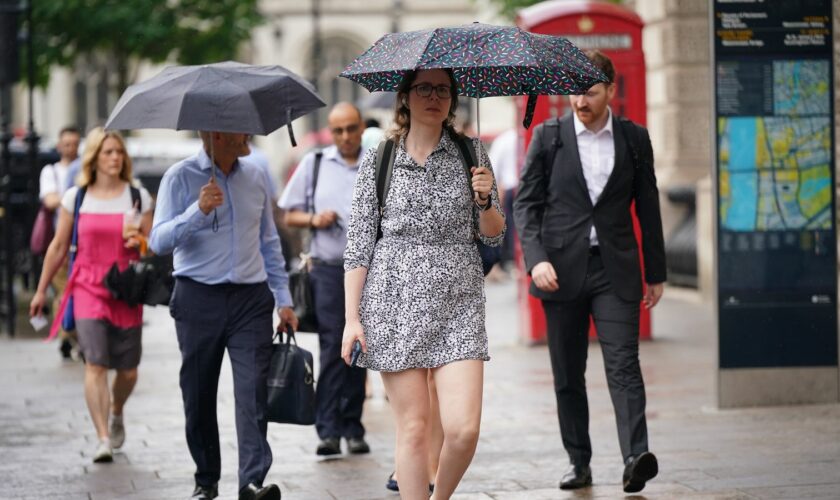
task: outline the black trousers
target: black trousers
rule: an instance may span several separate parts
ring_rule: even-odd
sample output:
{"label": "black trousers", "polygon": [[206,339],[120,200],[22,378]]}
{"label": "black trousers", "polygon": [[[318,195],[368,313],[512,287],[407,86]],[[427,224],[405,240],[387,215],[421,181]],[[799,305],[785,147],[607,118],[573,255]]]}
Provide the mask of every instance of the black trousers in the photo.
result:
{"label": "black trousers", "polygon": [[345,320],[344,270],[342,266],[315,263],[310,273],[319,331],[320,367],[316,391],[316,430],[321,439],[335,437],[364,437],[365,429],[361,421],[365,395],[366,369],[349,367],[341,358],[341,345]]}
{"label": "black trousers", "polygon": [[504,204],[503,209],[507,226],[502,245],[501,258],[501,265],[504,267],[513,262],[515,241],[517,236],[514,219],[514,204],[516,189],[509,189],[504,191]]}
{"label": "black trousers", "polygon": [[588,345],[589,315],[594,319],[602,351],[610,394],[615,413],[621,452],[624,460],[648,450],[648,444],[645,414],[645,390],[639,363],[639,303],[624,301],[615,294],[607,278],[600,256],[590,256],[583,290],[577,299],[567,302],[543,301],[547,325],[548,344],[552,367],[562,442],[573,465],[589,465],[592,453],[589,431],[589,414],[585,380]]}
{"label": "black trousers", "polygon": [[170,311],[175,321],[182,362],[180,378],[186,421],[186,436],[189,449],[196,466],[195,480],[198,485],[210,486],[218,482],[221,474],[221,462],[217,416],[217,395],[219,375],[224,354],[227,349],[233,373],[236,424],[239,459],[239,489],[252,482],[262,484],[272,463],[272,454],[266,438],[267,426],[266,410],[268,369],[270,364],[274,297],[265,283],[242,285],[207,285],[185,278],[178,277],[170,304]]}

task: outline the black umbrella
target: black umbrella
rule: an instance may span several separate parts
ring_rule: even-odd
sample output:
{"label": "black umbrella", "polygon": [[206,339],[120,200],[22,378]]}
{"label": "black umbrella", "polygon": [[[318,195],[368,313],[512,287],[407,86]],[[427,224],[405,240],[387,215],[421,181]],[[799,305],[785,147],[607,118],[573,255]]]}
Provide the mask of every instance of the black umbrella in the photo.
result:
{"label": "black umbrella", "polygon": [[282,66],[255,66],[229,61],[216,64],[168,67],[151,79],[131,86],[125,91],[112,112],[105,126],[106,129],[117,130],[152,128],[240,133],[266,135],[283,126],[288,125],[292,144],[296,145],[291,127],[293,120],[326,105],[309,82]]}

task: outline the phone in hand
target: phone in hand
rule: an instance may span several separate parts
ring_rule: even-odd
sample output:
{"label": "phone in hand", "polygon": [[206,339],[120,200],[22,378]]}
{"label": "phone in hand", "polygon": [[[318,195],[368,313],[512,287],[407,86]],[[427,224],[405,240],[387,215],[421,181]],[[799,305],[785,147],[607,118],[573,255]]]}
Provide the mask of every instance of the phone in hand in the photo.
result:
{"label": "phone in hand", "polygon": [[351,354],[350,366],[355,368],[359,355],[361,354],[362,350],[360,341],[356,340],[354,342]]}
{"label": "phone in hand", "polygon": [[44,315],[37,315],[30,318],[30,323],[35,331],[37,332],[41,330],[47,326],[49,322]]}

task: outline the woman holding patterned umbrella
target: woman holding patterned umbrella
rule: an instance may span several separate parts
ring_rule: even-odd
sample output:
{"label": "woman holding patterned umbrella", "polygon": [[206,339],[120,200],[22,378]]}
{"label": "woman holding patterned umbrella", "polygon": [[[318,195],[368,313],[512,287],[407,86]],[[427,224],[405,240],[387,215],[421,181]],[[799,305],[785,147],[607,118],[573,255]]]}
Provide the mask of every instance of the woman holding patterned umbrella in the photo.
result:
{"label": "woman holding patterned umbrella", "polygon": [[375,150],[369,151],[362,163],[355,188],[345,256],[347,316],[342,353],[349,364],[352,345],[358,340],[363,348],[357,364],[380,372],[397,420],[397,461],[400,477],[400,492],[403,498],[427,498],[429,493],[426,464],[430,399],[415,396],[428,393],[427,371],[431,370],[437,387],[444,438],[433,498],[450,498],[471,461],[478,441],[483,385],[483,361],[488,360],[482,265],[474,238],[495,246],[500,245],[505,229],[491,168],[482,150],[480,168],[472,167],[469,179],[465,172],[452,123],[457,105],[458,87],[450,71],[437,69],[407,73],[399,86],[392,138],[396,147],[387,201],[380,217],[375,176]]}

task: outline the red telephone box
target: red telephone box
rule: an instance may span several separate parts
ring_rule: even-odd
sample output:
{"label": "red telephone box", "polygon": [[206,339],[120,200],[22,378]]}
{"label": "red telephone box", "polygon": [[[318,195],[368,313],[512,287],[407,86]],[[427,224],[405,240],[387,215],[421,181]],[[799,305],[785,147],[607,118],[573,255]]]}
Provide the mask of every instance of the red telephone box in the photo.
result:
{"label": "red telephone box", "polygon": [[[520,10],[516,22],[519,27],[535,33],[563,36],[582,49],[598,49],[612,59],[616,72],[617,93],[611,104],[612,112],[642,125],[646,125],[646,78],[642,40],[643,23],[638,15],[624,7],[609,3],[589,0],[551,0]],[[546,336],[546,324],[540,301],[529,295],[530,278],[523,272],[519,284],[519,293],[521,325],[520,330],[526,343],[544,343]],[[525,146],[519,150],[526,152],[534,126],[551,117],[562,116],[569,111],[568,99],[564,96],[539,96],[532,127],[528,130],[520,129],[520,139]],[[651,335],[650,311],[640,305],[640,337],[648,340]],[[527,98],[522,98],[519,103],[519,124],[523,115]],[[637,240],[640,241],[640,230],[634,213],[634,222]],[[590,339],[595,335],[594,326],[590,326]],[[517,260],[522,266],[522,259],[518,256]],[[517,247],[517,253],[521,256],[521,249]]]}

